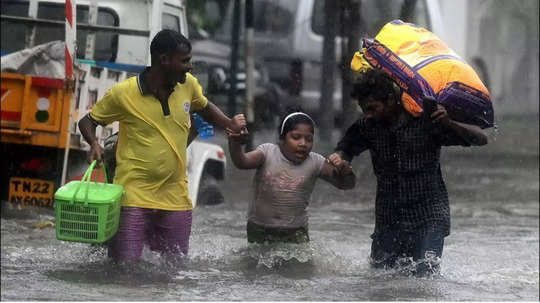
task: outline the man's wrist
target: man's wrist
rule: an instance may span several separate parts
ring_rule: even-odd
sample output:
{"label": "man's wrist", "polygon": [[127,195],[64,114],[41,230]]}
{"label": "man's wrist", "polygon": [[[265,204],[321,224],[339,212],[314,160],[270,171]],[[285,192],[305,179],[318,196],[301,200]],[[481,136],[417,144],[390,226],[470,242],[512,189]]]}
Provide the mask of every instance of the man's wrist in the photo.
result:
{"label": "man's wrist", "polygon": [[233,119],[230,119],[228,124],[228,128],[231,130],[236,134],[240,133],[241,131],[242,130],[236,127],[238,126]]}
{"label": "man's wrist", "polygon": [[455,121],[450,118],[446,119],[441,120],[441,124],[444,126],[448,128],[451,128],[459,125]]}
{"label": "man's wrist", "polygon": [[337,150],[336,152],[341,158],[341,159],[346,161],[350,164],[352,160],[352,156],[349,155],[349,154],[342,150]]}

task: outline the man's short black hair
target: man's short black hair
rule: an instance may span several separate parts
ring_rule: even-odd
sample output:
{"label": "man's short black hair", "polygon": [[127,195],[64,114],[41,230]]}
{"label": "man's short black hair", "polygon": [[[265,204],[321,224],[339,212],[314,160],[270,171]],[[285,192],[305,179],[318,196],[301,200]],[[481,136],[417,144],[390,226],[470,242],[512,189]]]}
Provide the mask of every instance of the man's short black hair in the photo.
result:
{"label": "man's short black hair", "polygon": [[361,73],[356,81],[353,85],[351,96],[359,101],[376,100],[386,103],[393,99],[399,102],[401,95],[400,89],[388,75],[380,69],[373,68]]}
{"label": "man's short black hair", "polygon": [[164,29],[157,33],[151,42],[150,47],[150,51],[152,59],[153,58],[160,55],[169,53],[175,51],[179,49],[184,49],[189,52],[191,52],[191,44],[189,40],[184,36],[180,33],[176,31],[168,29]]}

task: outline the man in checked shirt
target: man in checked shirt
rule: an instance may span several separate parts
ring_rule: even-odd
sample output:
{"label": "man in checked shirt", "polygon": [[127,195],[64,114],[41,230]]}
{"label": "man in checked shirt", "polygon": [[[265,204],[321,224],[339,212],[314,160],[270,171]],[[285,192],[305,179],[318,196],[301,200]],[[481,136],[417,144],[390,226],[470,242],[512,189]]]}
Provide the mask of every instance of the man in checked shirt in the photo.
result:
{"label": "man in checked shirt", "polygon": [[367,150],[370,151],[373,167],[377,180],[377,189],[375,207],[375,229],[371,236],[372,240],[370,262],[376,268],[390,268],[398,265],[402,269],[411,269],[413,274],[422,275],[439,272],[444,240],[450,234],[450,215],[448,194],[441,174],[440,161],[441,146],[461,145],[466,146],[487,144],[487,137],[479,127],[458,122],[451,119],[442,105],[434,105],[430,113],[426,110],[422,116],[414,117],[406,111],[400,103],[401,91],[386,74],[376,68],[363,73],[354,86],[352,96],[357,99],[364,116],[351,125],[329,159],[351,161],[353,157]]}

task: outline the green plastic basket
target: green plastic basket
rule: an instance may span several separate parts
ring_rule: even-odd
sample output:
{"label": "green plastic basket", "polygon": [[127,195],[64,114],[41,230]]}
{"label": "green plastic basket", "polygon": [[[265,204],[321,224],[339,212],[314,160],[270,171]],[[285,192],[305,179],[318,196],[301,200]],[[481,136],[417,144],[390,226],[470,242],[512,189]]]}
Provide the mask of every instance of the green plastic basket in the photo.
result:
{"label": "green plastic basket", "polygon": [[[122,198],[125,193],[124,189],[121,185],[96,182],[90,181],[96,161],[93,161],[80,181],[72,181],[59,188],[54,195],[55,201],[56,235],[57,239],[67,241],[90,243],[102,243],[108,240],[117,232]],[[104,174],[105,180],[107,180],[106,170],[103,163],[102,167]]]}

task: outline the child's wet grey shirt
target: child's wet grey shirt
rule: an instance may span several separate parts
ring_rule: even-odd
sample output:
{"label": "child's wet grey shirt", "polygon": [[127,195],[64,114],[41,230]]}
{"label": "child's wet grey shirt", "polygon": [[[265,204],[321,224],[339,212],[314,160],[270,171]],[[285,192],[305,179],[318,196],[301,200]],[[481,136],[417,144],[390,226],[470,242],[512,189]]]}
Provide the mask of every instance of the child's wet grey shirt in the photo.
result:
{"label": "child's wet grey shirt", "polygon": [[324,157],[319,154],[311,152],[305,161],[299,164],[295,164],[287,159],[282,153],[278,145],[269,143],[265,143],[256,148],[264,153],[265,161],[256,171],[254,179],[254,196],[250,203],[247,217],[249,221],[268,227],[276,227],[295,228],[308,226],[308,220],[307,209],[316,181],[319,176],[325,161]]}

